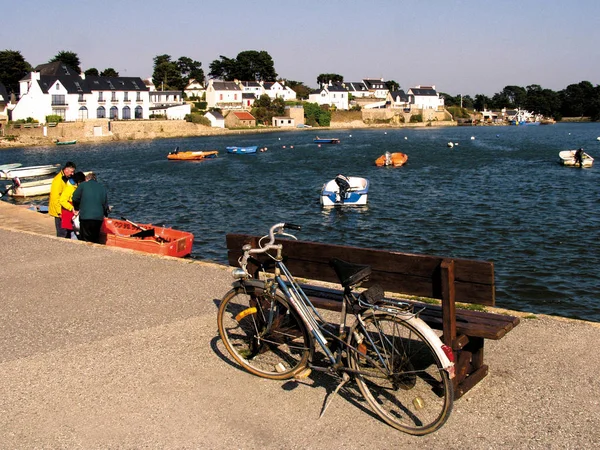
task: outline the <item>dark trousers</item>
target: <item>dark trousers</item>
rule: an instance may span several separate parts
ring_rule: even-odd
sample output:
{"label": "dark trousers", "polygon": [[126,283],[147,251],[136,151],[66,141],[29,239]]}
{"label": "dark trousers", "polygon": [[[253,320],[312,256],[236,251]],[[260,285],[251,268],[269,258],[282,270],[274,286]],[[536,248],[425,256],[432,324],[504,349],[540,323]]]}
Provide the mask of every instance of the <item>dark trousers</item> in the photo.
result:
{"label": "dark trousers", "polygon": [[54,217],[55,221],[56,235],[58,237],[66,238],[68,230],[64,229],[62,226],[60,217]]}
{"label": "dark trousers", "polygon": [[99,243],[100,237],[100,231],[103,220],[90,220],[80,219],[80,232],[79,236],[80,240],[90,242]]}

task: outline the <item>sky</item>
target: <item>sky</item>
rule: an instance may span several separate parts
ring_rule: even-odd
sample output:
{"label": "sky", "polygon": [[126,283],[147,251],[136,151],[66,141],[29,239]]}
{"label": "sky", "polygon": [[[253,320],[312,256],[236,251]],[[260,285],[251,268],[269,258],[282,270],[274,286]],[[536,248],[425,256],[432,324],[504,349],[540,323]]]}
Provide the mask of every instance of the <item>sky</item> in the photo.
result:
{"label": "sky", "polygon": [[395,81],[405,90],[418,85],[435,85],[438,91],[454,95],[493,95],[509,85],[526,86],[534,84],[557,91],[583,80],[600,85],[600,0],[478,0],[385,0],[359,1],[351,0],[253,1],[231,0],[222,1],[182,0],[172,2],[153,0],[106,0],[102,2],[83,0],[62,0],[52,3],[31,0],[25,7],[8,4],[3,7],[0,35],[0,50],[18,50],[32,66],[45,63],[62,50],[77,52],[83,70],[94,67],[101,71],[111,66],[123,76],[151,77],[153,70],[153,57],[167,53],[175,60],[184,55],[200,62],[207,76],[210,63],[222,55],[231,58],[246,50],[267,51],[273,59],[276,72],[283,78],[303,82],[310,87],[317,88],[317,76],[322,73],[338,73],[347,81],[359,81],[365,78],[382,78]]}

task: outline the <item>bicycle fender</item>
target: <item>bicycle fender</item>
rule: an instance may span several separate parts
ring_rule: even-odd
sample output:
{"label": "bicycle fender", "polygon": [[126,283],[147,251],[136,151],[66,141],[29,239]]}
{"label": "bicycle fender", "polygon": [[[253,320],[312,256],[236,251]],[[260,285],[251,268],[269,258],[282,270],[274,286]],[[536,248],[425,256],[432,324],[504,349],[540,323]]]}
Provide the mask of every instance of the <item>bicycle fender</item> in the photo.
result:
{"label": "bicycle fender", "polygon": [[452,379],[454,375],[454,364],[447,356],[442,347],[444,344],[434,330],[421,319],[411,314],[398,314],[402,319],[414,326],[432,345],[436,354],[441,362],[442,366],[449,374]]}

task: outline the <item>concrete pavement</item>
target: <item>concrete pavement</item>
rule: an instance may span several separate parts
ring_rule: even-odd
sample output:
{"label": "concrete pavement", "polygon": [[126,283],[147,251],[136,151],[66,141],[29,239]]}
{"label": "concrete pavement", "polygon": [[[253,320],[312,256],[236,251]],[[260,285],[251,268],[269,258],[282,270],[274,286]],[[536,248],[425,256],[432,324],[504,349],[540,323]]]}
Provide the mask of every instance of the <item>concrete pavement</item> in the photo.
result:
{"label": "concrete pavement", "polygon": [[600,329],[597,324],[539,316],[523,322],[499,342],[488,342],[485,355],[491,372],[483,382],[456,402],[452,416],[440,431],[418,439],[391,429],[375,418],[352,385],[333,401],[322,420],[318,418],[327,391],[336,388],[333,380],[316,373],[305,383],[268,381],[250,375],[235,366],[224,353],[216,328],[216,304],[231,284],[229,269],[215,264],[159,257],[52,237],[54,224],[49,217],[0,202],[0,383],[0,449],[61,448],[104,449],[108,448],[313,449],[395,449],[413,445],[422,448],[597,448],[600,444],[600,384],[598,380]]}

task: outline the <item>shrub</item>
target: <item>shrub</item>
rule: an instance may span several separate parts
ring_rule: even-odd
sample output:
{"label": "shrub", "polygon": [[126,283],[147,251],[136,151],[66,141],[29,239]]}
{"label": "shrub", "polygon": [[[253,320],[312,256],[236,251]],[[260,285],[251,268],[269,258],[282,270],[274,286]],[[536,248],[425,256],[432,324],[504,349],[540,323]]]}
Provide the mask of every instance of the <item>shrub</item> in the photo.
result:
{"label": "shrub", "polygon": [[166,118],[165,115],[161,114],[150,114],[149,118],[152,119],[164,119]]}
{"label": "shrub", "polygon": [[53,122],[58,123],[63,121],[63,119],[61,116],[57,115],[47,115],[46,118],[45,117],[47,123],[49,122]]}
{"label": "shrub", "polygon": [[193,113],[185,115],[185,119],[188,123],[189,122],[196,124],[200,124],[206,126],[211,126],[211,124],[208,118],[204,117],[205,116],[201,113]]}
{"label": "shrub", "polygon": [[198,102],[194,102],[195,107],[199,110],[206,110],[207,108],[207,102],[205,101],[196,101]]}
{"label": "shrub", "polygon": [[410,119],[410,123],[418,123],[423,121],[422,116],[421,114],[414,114],[416,115],[411,115]]}

